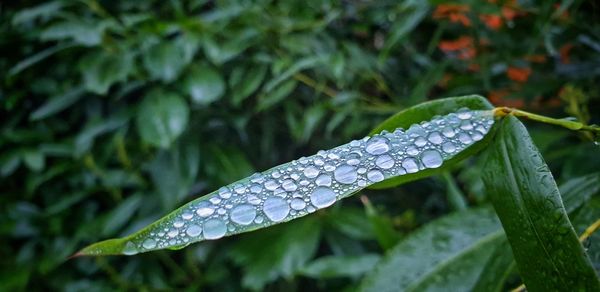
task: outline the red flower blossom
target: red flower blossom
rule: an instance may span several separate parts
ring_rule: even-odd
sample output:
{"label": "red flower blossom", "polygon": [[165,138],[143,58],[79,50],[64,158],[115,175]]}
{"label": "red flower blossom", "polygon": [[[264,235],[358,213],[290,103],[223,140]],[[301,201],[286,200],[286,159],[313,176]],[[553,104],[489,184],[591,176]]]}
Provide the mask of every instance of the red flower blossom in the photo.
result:
{"label": "red flower blossom", "polygon": [[438,46],[440,49],[446,53],[454,55],[459,59],[464,60],[471,59],[476,56],[476,50],[473,45],[473,39],[467,36],[463,36],[455,40],[449,41],[441,41]]}
{"label": "red flower blossom", "polygon": [[513,67],[509,67],[507,71],[507,74],[508,78],[514,81],[521,83],[523,83],[527,81],[532,72],[531,68],[527,68],[527,67],[523,68]]}
{"label": "red flower blossom", "polygon": [[451,22],[455,23],[459,23],[467,27],[471,26],[471,22],[466,14],[470,11],[470,7],[466,5],[458,4],[439,4],[436,8],[432,15],[433,19],[447,19]]}
{"label": "red flower blossom", "polygon": [[498,30],[502,27],[503,23],[503,22],[502,18],[498,15],[488,14],[481,14],[480,17],[481,21],[489,28],[493,30]]}

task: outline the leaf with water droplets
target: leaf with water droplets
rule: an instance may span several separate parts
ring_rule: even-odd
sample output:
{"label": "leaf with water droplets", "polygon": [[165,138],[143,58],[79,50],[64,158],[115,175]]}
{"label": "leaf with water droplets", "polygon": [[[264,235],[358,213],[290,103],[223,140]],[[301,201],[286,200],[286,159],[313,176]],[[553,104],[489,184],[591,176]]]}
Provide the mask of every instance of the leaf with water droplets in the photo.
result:
{"label": "leaf with water droplets", "polygon": [[440,167],[489,133],[494,123],[491,110],[461,110],[410,126],[407,130],[399,129],[356,140],[329,150],[320,151],[315,155],[298,159],[225,186],[214,192],[191,202],[138,232],[123,239],[101,242],[84,249],[81,253],[92,255],[121,253],[130,254],[168,248],[178,248],[198,241],[216,239],[229,235],[250,231],[298,218],[330,206],[336,202],[357,192],[364,188],[391,178],[413,175]]}
{"label": "leaf with water droplets", "polygon": [[483,180],[509,240],[522,278],[526,286],[533,291],[570,291],[574,290],[589,291],[600,291],[600,284],[588,257],[580,244],[567,215],[557,187],[551,173],[523,125],[514,116],[508,116],[500,123],[497,135],[492,145],[483,174]]}

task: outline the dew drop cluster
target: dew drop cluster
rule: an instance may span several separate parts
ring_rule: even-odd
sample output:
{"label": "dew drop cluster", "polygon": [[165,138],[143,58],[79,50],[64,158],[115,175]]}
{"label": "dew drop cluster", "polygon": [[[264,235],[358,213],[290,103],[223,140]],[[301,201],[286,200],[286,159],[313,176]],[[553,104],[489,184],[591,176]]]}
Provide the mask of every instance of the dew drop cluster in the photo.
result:
{"label": "dew drop cluster", "polygon": [[494,122],[490,111],[472,111],[464,109],[455,113],[435,117],[430,121],[415,124],[406,129],[398,129],[347,143],[332,149],[319,151],[316,155],[301,158],[226,186],[177,210],[165,220],[126,242],[123,253],[130,254],[155,249],[183,246],[196,241],[215,239],[297,218],[327,207],[358,190],[389,178],[439,167],[447,160],[484,137],[489,131]]}

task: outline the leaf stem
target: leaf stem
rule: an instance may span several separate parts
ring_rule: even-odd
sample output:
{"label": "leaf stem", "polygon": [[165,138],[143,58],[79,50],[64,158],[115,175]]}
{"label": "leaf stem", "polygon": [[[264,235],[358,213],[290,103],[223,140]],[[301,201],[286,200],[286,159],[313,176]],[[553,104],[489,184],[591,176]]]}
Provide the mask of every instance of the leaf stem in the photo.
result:
{"label": "leaf stem", "polygon": [[587,125],[578,121],[574,121],[566,119],[558,119],[540,115],[528,112],[513,108],[505,107],[498,107],[493,110],[494,116],[499,117],[503,117],[507,115],[512,115],[517,117],[521,117],[536,121],[559,126],[564,127],[571,130],[580,131],[588,131],[592,132],[596,134],[600,134],[600,126],[594,125]]}

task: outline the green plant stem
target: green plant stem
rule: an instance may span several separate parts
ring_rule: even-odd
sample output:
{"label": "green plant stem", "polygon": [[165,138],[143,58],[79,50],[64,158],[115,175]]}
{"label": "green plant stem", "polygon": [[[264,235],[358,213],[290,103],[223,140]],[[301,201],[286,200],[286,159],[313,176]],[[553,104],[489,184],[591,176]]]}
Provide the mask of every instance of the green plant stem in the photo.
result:
{"label": "green plant stem", "polygon": [[561,126],[571,130],[580,131],[588,131],[592,132],[596,134],[600,134],[600,127],[596,125],[587,125],[583,123],[577,121],[573,121],[565,119],[558,119],[544,116],[524,111],[517,109],[506,107],[498,107],[493,110],[496,117],[502,117],[508,115],[512,115],[518,117],[523,117],[532,120],[549,124]]}

